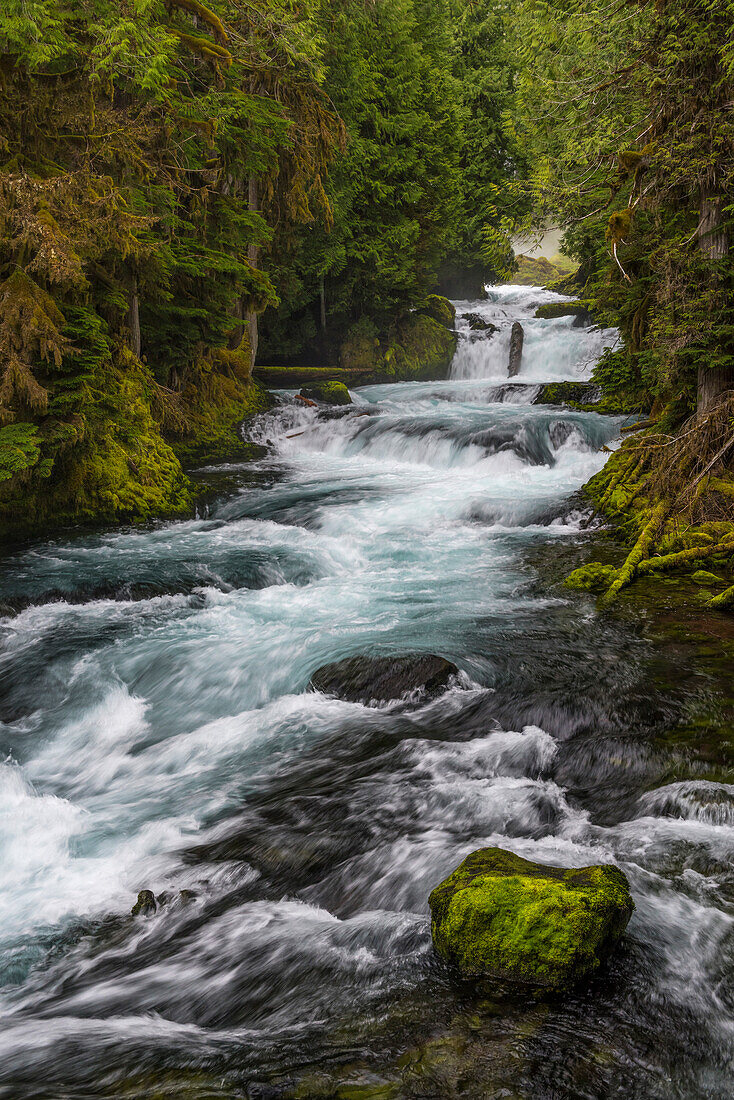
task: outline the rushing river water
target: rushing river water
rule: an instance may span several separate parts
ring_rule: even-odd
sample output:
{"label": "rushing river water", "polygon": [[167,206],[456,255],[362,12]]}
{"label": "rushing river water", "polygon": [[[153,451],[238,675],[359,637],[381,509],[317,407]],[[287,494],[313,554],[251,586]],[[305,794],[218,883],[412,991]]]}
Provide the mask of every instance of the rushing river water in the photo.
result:
{"label": "rushing river water", "polygon": [[[588,537],[573,493],[602,466],[620,420],[531,403],[541,381],[584,378],[615,334],[532,318],[537,303],[558,298],[536,288],[502,287],[483,302],[458,304],[500,325],[497,336],[470,332],[464,321],[450,381],[366,387],[355,393],[356,407],[330,419],[288,398],[253,429],[269,457],[226,472],[232,485],[202,519],[39,542],[2,560],[0,650],[0,1095],[10,1097],[346,1097],[719,1098],[734,1092],[732,1006],[734,787],[704,779],[677,779],[653,734],[672,717],[665,697],[647,683],[651,646],[618,618],[598,616],[590,600],[544,586],[532,561],[563,558]],[[494,843],[539,861],[571,865],[617,861],[629,878],[637,906],[623,948],[590,988],[548,1005],[494,1001],[490,993],[462,986],[431,953],[428,892],[473,848]],[[463,678],[443,696],[421,706],[368,708],[307,690],[317,667],[351,654],[439,653],[459,665]],[[523,367],[512,383],[506,377],[510,324],[519,317],[527,329]],[[152,918],[129,917],[137,891],[172,895]]]}

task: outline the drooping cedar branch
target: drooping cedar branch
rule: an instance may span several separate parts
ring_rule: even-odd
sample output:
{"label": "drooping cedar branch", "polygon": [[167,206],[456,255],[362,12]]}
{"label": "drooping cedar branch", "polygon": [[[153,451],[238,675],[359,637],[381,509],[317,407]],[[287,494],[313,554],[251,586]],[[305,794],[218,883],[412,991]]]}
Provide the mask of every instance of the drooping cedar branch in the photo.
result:
{"label": "drooping cedar branch", "polygon": [[172,27],[170,29],[189,50],[217,64],[222,64],[227,69],[233,62],[232,54],[225,48],[205,37],[190,35]]}
{"label": "drooping cedar branch", "polygon": [[184,10],[191,14],[195,15],[212,28],[215,39],[222,46],[229,41],[229,36],[221,19],[212,11],[196,0],[167,0],[170,6]]}

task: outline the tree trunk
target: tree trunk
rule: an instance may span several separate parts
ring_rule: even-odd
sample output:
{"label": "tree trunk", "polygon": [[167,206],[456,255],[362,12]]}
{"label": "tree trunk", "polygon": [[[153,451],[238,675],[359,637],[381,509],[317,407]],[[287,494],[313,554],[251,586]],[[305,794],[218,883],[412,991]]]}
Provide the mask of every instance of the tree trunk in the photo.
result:
{"label": "tree trunk", "polygon": [[327,325],[326,312],[325,285],[324,275],[322,274],[320,278],[319,290],[320,296],[320,323],[321,331],[324,336],[326,335],[326,329]]}
{"label": "tree trunk", "polygon": [[139,299],[137,277],[133,275],[130,289],[128,294],[129,308],[128,312],[129,344],[131,350],[136,357],[140,359],[141,351],[141,335],[139,311]]}
{"label": "tree trunk", "polygon": [[[724,225],[723,200],[721,196],[708,193],[702,195],[698,231],[700,250],[714,263],[726,258],[729,248],[728,234]],[[699,413],[706,412],[724,392],[734,387],[734,377],[729,369],[721,367],[711,367],[699,366],[697,384],[697,409]]]}
{"label": "tree trunk", "polygon": [[[257,313],[253,310],[248,310],[246,320],[249,334],[251,351],[251,369],[254,367],[258,348],[258,326]],[[249,180],[248,193],[248,209],[252,212],[256,211],[258,206],[258,187],[256,177],[251,176]],[[258,258],[258,246],[252,243],[248,248],[248,259],[253,268],[257,268]]]}

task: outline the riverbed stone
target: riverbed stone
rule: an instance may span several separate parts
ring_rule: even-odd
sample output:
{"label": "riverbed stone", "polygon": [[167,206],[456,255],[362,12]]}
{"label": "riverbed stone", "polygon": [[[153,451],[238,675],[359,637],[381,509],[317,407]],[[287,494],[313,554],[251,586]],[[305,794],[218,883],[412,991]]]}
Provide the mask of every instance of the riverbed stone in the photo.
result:
{"label": "riverbed stone", "polygon": [[522,324],[518,321],[514,321],[511,330],[508,370],[508,376],[513,377],[517,375],[521,367],[524,341],[524,330]]}
{"label": "riverbed stone", "polygon": [[457,966],[465,978],[490,978],[513,986],[558,992],[569,988],[596,970],[620,939],[634,909],[627,879],[620,869],[611,865],[568,868],[538,864],[499,848],[486,848],[473,852],[430,895],[433,943],[439,955]]}
{"label": "riverbed stone", "polygon": [[317,690],[347,701],[359,702],[365,705],[403,699],[416,692],[418,701],[423,702],[440,694],[448,687],[452,676],[457,675],[459,670],[453,663],[435,655],[408,655],[396,657],[379,657],[355,656],[320,668],[312,675],[311,686]]}

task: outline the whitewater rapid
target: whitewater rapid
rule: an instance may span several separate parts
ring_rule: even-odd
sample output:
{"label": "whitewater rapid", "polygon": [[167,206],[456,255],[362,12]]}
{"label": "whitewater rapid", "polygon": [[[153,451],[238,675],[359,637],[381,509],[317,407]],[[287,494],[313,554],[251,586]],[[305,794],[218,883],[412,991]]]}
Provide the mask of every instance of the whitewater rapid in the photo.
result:
{"label": "whitewater rapid", "polygon": [[[561,559],[587,538],[585,509],[573,495],[600,468],[618,436],[621,419],[532,403],[543,381],[584,380],[616,332],[533,318],[538,305],[561,297],[533,287],[498,287],[483,302],[457,302],[460,340],[449,380],[364,387],[354,393],[354,406],[327,416],[288,395],[249,431],[269,452],[255,465],[220,469],[232,482],[201,519],[40,541],[4,558],[0,583],[0,1091],[4,1097],[122,1095],[120,1082],[140,1081],[138,1096],[155,1096],[157,1075],[195,1070],[225,1082],[219,1095],[283,1096],[305,1067],[388,1062],[377,1023],[402,1007],[401,1026],[438,1031],[460,996],[431,953],[427,898],[432,887],[474,847],[498,843],[532,859],[571,865],[616,861],[629,876],[637,907],[618,968],[596,994],[554,1009],[511,1087],[532,1096],[724,1097],[732,1068],[731,990],[726,986],[734,929],[725,869],[734,854],[734,786],[702,780],[666,781],[648,737],[630,738],[630,709],[644,649],[620,624],[601,623],[590,602],[540,585],[532,555]],[[353,654],[439,653],[459,665],[462,682],[418,711],[341,702],[308,690],[318,666]],[[518,318],[527,331],[522,370],[507,383],[508,330]],[[136,895],[144,887],[174,899],[146,922],[128,917]],[[557,1066],[581,1049],[592,1085],[570,1086]],[[464,313],[477,313],[500,328],[493,337],[469,330]],[[530,1073],[544,1043],[557,1051]]]}

